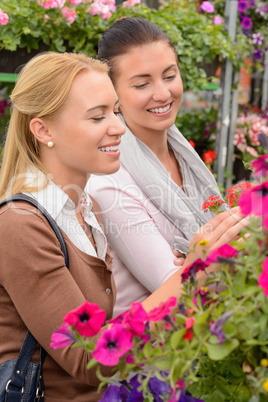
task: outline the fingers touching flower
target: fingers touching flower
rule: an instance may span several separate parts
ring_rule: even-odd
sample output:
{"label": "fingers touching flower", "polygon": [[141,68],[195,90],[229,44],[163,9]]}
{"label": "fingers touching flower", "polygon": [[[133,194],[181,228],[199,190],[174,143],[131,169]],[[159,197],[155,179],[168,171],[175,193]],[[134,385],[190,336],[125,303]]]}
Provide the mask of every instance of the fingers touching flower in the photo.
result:
{"label": "fingers touching flower", "polygon": [[115,324],[112,328],[103,332],[100,338],[97,343],[95,350],[92,354],[95,360],[106,366],[113,366],[117,364],[119,360],[126,352],[130,350],[133,345],[131,332],[126,330],[123,325]]}
{"label": "fingers touching flower", "polygon": [[90,337],[96,335],[100,330],[105,320],[105,311],[100,309],[98,305],[85,301],[81,306],[73,310],[66,314],[64,318],[64,322],[68,324],[74,328],[80,335]]}
{"label": "fingers touching flower", "polygon": [[69,346],[71,344],[76,341],[75,334],[74,336],[73,332],[69,329],[67,324],[63,324],[57,331],[53,332],[51,339],[51,343],[50,345],[53,349],[57,349],[63,347]]}

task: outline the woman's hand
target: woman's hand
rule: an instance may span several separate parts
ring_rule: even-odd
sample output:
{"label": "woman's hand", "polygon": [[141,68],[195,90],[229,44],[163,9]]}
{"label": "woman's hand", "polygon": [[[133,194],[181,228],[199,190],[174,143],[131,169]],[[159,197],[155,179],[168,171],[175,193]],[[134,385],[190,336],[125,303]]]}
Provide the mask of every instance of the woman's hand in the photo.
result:
{"label": "woman's hand", "polygon": [[184,264],[186,256],[182,253],[177,250],[173,249],[175,250],[172,250],[173,254],[177,257],[176,258],[174,261],[174,265],[177,266],[182,266]]}
{"label": "woman's hand", "polygon": [[[217,215],[200,228],[198,230],[195,235],[192,239],[190,243],[189,250],[190,250],[189,254],[195,254],[195,258],[202,256],[204,250],[208,254],[219,247],[234,240],[239,239],[239,234],[242,229],[248,226],[249,222],[249,219],[240,213],[240,207],[236,207],[221,213]],[[203,245],[197,244],[202,241]],[[195,252],[191,252],[192,249]]]}

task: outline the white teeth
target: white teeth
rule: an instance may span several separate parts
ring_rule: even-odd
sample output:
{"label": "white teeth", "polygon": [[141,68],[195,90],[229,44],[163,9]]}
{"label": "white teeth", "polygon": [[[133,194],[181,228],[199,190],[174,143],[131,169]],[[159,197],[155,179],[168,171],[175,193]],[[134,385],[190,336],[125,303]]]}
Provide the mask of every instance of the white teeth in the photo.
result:
{"label": "white teeth", "polygon": [[100,151],[105,152],[114,152],[118,150],[119,149],[119,145],[115,145],[117,146],[103,147],[99,148]]}
{"label": "white teeth", "polygon": [[167,106],[163,108],[159,108],[149,109],[150,112],[157,113],[164,113],[168,111],[170,109],[171,105],[170,103],[168,106],[167,104]]}

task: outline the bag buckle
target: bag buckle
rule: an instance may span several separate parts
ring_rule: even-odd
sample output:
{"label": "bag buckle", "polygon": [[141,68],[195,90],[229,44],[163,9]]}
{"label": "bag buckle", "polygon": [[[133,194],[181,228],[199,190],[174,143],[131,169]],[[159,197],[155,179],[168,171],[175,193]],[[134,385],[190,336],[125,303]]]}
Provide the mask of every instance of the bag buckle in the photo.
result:
{"label": "bag buckle", "polygon": [[[10,384],[12,380],[9,380],[6,385],[6,392],[9,393],[10,392],[9,389],[9,384]],[[21,390],[21,394],[25,393],[24,392],[24,387],[22,387]]]}

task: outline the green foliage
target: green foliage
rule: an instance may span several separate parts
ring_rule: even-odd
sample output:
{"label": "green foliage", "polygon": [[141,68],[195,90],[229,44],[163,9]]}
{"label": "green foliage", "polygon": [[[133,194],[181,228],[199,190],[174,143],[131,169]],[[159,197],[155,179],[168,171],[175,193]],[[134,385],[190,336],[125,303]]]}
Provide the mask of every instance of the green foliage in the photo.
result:
{"label": "green foliage", "polygon": [[120,5],[108,21],[97,15],[93,16],[88,12],[89,4],[85,2],[75,6],[77,17],[72,24],[67,22],[58,8],[50,9],[44,9],[34,0],[10,0],[6,1],[0,0],[0,8],[10,16],[7,25],[0,26],[0,49],[14,51],[18,48],[25,48],[27,52],[38,49],[41,44],[45,44],[49,50],[60,52],[71,50],[75,52],[83,52],[90,56],[96,56],[98,42],[105,30],[116,20],[125,16],[134,16],[147,19],[158,25],[170,36],[178,54],[181,73],[185,90],[191,87],[196,90],[200,89],[207,81],[206,73],[201,66],[205,62],[211,63],[219,56],[222,61],[226,58],[232,59],[237,66],[243,62],[238,56],[245,40],[240,40],[239,45],[231,41],[226,32],[223,25],[214,25],[209,15],[205,14],[199,14],[197,10],[196,1],[186,2],[182,0],[175,0],[164,4],[159,10],[151,9],[143,4],[127,8]]}

